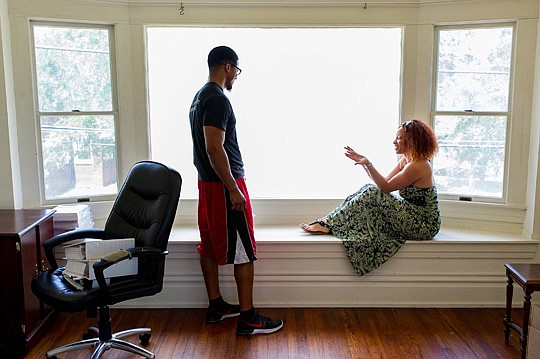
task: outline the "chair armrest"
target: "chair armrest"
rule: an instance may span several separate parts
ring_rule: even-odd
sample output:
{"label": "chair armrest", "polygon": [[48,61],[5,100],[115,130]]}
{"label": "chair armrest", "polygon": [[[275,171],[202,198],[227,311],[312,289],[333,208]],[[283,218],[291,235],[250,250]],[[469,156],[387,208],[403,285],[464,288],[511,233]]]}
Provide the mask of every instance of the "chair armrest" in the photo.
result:
{"label": "chair armrest", "polygon": [[160,249],[152,247],[133,247],[131,248],[118,250],[110,253],[93,264],[93,267],[96,280],[101,289],[108,295],[108,287],[105,280],[104,274],[104,270],[109,267],[124,260],[136,257],[164,256],[169,253],[166,251],[161,251]]}
{"label": "chair armrest", "polygon": [[53,249],[58,246],[67,242],[74,240],[87,238],[104,239],[108,237],[104,230],[100,229],[76,229],[74,230],[57,235],[47,240],[43,243],[43,247],[48,261],[53,269],[57,269],[58,265],[54,256]]}

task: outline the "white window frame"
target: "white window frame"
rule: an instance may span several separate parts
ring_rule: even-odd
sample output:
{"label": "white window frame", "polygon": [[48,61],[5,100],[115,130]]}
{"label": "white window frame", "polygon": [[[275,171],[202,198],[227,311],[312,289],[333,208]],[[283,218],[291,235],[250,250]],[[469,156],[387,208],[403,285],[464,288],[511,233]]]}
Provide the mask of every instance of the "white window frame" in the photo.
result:
{"label": "white window frame", "polygon": [[[34,94],[34,106],[36,135],[37,157],[40,199],[42,205],[50,205],[81,202],[110,201],[114,200],[122,183],[120,173],[121,155],[119,145],[119,132],[118,125],[119,121],[118,100],[116,77],[115,31],[113,25],[91,24],[76,22],[36,21],[30,21],[30,37],[32,68],[32,78]],[[108,111],[44,112],[40,111],[37,81],[35,44],[34,29],[35,26],[44,26],[66,28],[106,29],[108,31],[109,43],[109,55],[111,80],[112,102],[112,110]],[[52,199],[45,199],[45,190],[42,147],[41,126],[41,118],[48,116],[86,116],[88,115],[104,115],[113,117],[115,132],[115,141],[117,176],[117,184],[115,193],[103,195],[85,195]]]}
{"label": "white window frame", "polygon": [[472,24],[440,25],[434,27],[433,65],[432,78],[430,110],[430,120],[432,125],[435,126],[435,117],[439,115],[445,116],[458,115],[470,115],[472,112],[464,111],[436,111],[437,89],[437,85],[439,38],[440,30],[488,29],[489,28],[512,27],[512,49],[510,69],[510,76],[508,92],[508,107],[507,111],[496,112],[484,111],[473,111],[474,115],[481,116],[499,116],[506,117],[506,128],[503,183],[502,194],[501,198],[489,197],[484,196],[443,194],[439,192],[439,198],[443,200],[460,201],[465,203],[470,202],[505,204],[509,202],[510,191],[512,191],[512,186],[510,186],[512,179],[509,172],[509,160],[511,148],[512,110],[514,99],[513,90],[514,86],[515,72],[516,43],[517,39],[515,22],[500,22],[502,23],[482,24],[478,23]]}

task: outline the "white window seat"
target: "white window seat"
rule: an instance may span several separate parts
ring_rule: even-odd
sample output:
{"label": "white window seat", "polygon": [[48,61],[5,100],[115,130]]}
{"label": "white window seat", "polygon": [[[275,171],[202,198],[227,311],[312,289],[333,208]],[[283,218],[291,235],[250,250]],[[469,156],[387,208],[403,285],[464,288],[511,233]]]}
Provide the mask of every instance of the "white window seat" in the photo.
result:
{"label": "white window seat", "polygon": [[[424,244],[461,243],[465,242],[470,244],[477,243],[487,243],[491,242],[498,243],[502,242],[528,244],[540,244],[538,240],[529,239],[522,235],[518,234],[499,232],[475,231],[471,230],[443,227],[433,240],[427,241],[407,241],[406,244]],[[292,242],[309,243],[313,242],[320,243],[340,243],[342,241],[330,235],[314,235],[303,232],[298,226],[292,225],[271,225],[259,226],[255,225],[255,235],[257,243],[268,242]],[[199,233],[196,226],[174,226],[170,238],[170,243],[174,243],[178,242],[183,243],[190,242],[199,243]]]}
{"label": "white window seat", "polygon": [[[328,235],[312,235],[302,232],[298,225],[280,226],[255,226],[258,259],[255,263],[255,277],[254,296],[257,307],[343,307],[366,306],[409,307],[504,307],[506,280],[504,264],[508,262],[538,262],[539,241],[528,239],[512,234],[480,232],[445,228],[431,241],[407,241],[395,255],[377,269],[359,278],[351,268],[340,240]],[[169,243],[164,290],[159,295],[124,303],[123,307],[206,307],[207,301],[196,248],[199,241],[197,226],[174,227]],[[222,295],[233,303],[236,299],[236,290],[231,265],[220,268]],[[522,303],[520,290],[516,287],[514,304],[518,307]]]}

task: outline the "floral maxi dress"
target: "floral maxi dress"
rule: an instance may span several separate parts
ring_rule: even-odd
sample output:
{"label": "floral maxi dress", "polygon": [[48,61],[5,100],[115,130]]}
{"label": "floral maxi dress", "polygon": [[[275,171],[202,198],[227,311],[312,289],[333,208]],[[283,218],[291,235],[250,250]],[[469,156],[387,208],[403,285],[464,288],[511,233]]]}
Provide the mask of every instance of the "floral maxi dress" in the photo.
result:
{"label": "floral maxi dress", "polygon": [[349,260],[357,274],[361,276],[377,268],[395,254],[406,240],[428,240],[433,238],[440,229],[441,221],[436,188],[419,188],[411,185],[399,191],[399,196],[392,193],[384,193],[376,186],[368,183],[355,193],[349,196],[334,210],[326,216],[326,221],[335,237],[342,239]]}

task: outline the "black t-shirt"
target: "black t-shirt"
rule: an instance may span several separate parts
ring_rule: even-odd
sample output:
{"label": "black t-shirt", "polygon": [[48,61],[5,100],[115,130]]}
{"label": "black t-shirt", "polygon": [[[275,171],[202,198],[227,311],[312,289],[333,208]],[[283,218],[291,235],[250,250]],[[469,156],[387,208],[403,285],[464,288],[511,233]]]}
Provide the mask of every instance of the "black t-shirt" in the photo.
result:
{"label": "black t-shirt", "polygon": [[209,82],[202,87],[195,96],[191,106],[189,115],[193,142],[193,148],[194,164],[197,169],[200,181],[209,182],[218,182],[220,179],[212,167],[206,150],[203,126],[213,126],[222,129],[225,133],[224,149],[228,157],[232,175],[235,179],[244,177],[244,170],[241,154],[237,140],[236,127],[236,119],[230,102],[219,85],[213,82]]}

